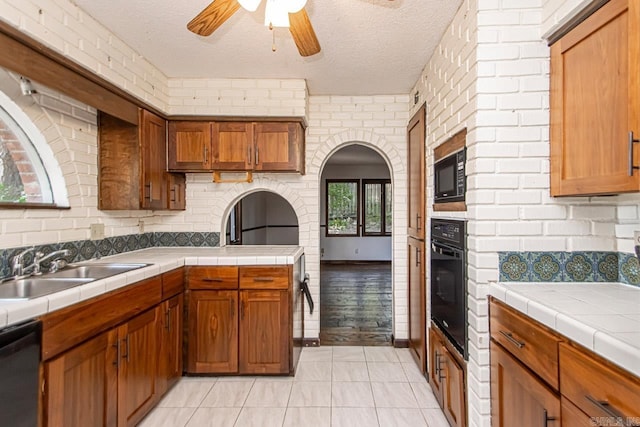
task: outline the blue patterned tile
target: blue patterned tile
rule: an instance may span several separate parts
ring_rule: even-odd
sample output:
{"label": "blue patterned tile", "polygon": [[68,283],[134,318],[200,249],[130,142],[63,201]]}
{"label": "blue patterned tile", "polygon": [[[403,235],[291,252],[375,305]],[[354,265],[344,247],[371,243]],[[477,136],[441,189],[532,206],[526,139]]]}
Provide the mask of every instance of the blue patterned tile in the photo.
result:
{"label": "blue patterned tile", "polygon": [[640,285],[640,265],[635,255],[631,254],[621,253],[619,257],[619,270],[620,282],[636,286]]}
{"label": "blue patterned tile", "polygon": [[175,246],[175,240],[173,234],[168,232],[163,232],[159,233],[159,239],[160,246],[165,246],[170,247]]}
{"label": "blue patterned tile", "polygon": [[151,243],[150,233],[144,233],[140,235],[139,236],[139,243],[140,249],[148,248],[152,246]]}
{"label": "blue patterned tile", "polygon": [[205,237],[203,233],[199,232],[195,232],[190,234],[190,242],[192,246],[199,247],[204,245],[205,243]]}
{"label": "blue patterned tile", "polygon": [[499,252],[499,259],[500,281],[510,281],[523,282],[530,281],[530,271],[526,257],[524,254],[515,252]]}
{"label": "blue patterned tile", "polygon": [[536,282],[559,282],[564,280],[564,252],[529,252],[529,264],[531,267],[531,281]]}
{"label": "blue patterned tile", "polygon": [[601,252],[596,254],[596,281],[611,282],[619,281],[619,254],[612,252]]}
{"label": "blue patterned tile", "polygon": [[205,233],[205,245],[203,246],[215,247],[219,246],[220,241],[219,234],[218,232],[208,232],[210,233]]}
{"label": "blue patterned tile", "polygon": [[183,232],[177,232],[179,233],[175,233],[174,238],[175,244],[178,246],[189,246],[189,242],[190,242],[188,234]]}
{"label": "blue patterned tile", "polygon": [[90,240],[85,240],[80,247],[80,251],[79,251],[81,259],[84,260],[89,260],[96,257],[97,248],[94,242]]}
{"label": "blue patterned tile", "polygon": [[569,253],[566,253],[564,265],[565,275],[565,280],[573,282],[591,282],[595,281],[595,274],[596,266],[593,253],[589,252],[573,252]]}

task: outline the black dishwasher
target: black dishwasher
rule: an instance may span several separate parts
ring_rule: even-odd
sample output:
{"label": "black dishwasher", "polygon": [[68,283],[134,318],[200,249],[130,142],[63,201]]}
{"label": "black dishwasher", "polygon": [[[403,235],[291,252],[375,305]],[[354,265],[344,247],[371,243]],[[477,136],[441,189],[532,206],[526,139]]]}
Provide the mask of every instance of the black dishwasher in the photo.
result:
{"label": "black dishwasher", "polygon": [[42,327],[40,321],[32,320],[0,330],[0,426],[15,427],[36,427],[38,418],[38,395],[39,369],[41,346],[41,333]]}

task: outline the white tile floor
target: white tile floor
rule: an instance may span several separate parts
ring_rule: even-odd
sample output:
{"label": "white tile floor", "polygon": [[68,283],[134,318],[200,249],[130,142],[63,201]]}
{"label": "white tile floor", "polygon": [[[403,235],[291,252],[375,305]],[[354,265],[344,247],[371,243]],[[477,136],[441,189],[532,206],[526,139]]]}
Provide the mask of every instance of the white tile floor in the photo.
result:
{"label": "white tile floor", "polygon": [[426,380],[420,373],[412,359],[408,349],[395,349],[391,347],[319,347],[303,349],[296,376],[290,377],[185,377],[171,390],[154,410],[141,422],[140,427],[162,427],[301,426],[305,427],[336,426],[366,427],[371,426],[449,427]]}

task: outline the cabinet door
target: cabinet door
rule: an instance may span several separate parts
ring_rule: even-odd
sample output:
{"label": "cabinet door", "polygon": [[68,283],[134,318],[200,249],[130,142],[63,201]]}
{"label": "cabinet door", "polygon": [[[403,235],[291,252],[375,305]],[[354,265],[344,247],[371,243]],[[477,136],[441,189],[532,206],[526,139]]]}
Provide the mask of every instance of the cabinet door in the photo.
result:
{"label": "cabinet door", "polygon": [[245,171],[252,170],[254,165],[254,153],[253,127],[252,123],[242,122],[219,122],[212,124],[212,136],[213,162],[212,169],[216,170],[231,171]]}
{"label": "cabinet door", "polygon": [[523,427],[560,426],[561,422],[560,399],[556,394],[531,372],[493,341],[491,341],[491,395],[492,427],[506,427],[519,426]]}
{"label": "cabinet door", "polygon": [[188,356],[187,369],[189,373],[236,373],[238,369],[238,320],[237,316],[238,296],[238,291],[189,291],[189,298]]}
{"label": "cabinet door", "polygon": [[159,306],[137,316],[118,328],[120,363],[120,369],[118,379],[118,426],[135,426],[156,403],[157,395],[156,385],[158,350],[158,320]]}
{"label": "cabinet door", "polygon": [[304,153],[304,138],[302,134],[302,126],[298,123],[255,123],[255,151],[254,162],[256,171],[274,171],[297,172],[304,173],[302,156]]}
{"label": "cabinet door", "polygon": [[162,317],[161,320],[162,323],[161,344],[159,355],[158,397],[162,395],[177,382],[182,375],[182,340],[183,334],[182,322],[183,312],[183,295],[180,294],[162,303],[161,308]]}
{"label": "cabinet door", "polygon": [[289,295],[287,290],[242,290],[240,296],[240,372],[252,374],[273,374],[289,372],[290,338],[291,334],[290,319]]}
{"label": "cabinet door", "polygon": [[409,345],[415,360],[419,367],[421,372],[425,373],[426,363],[426,330],[425,281],[424,252],[425,246],[424,242],[409,237],[408,242],[409,263],[408,270],[408,280],[409,288],[408,292],[409,306]]}
{"label": "cabinet door", "polygon": [[443,410],[446,417],[452,426],[463,427],[466,425],[466,414],[464,373],[462,369],[456,362],[452,355],[444,348],[442,348],[442,357],[444,361],[445,385],[443,388]]}
{"label": "cabinet door", "polygon": [[139,131],[139,135],[141,158],[141,168],[140,175],[141,179],[140,190],[140,207],[147,209],[166,209],[168,206],[167,200],[166,159],[166,121],[155,115],[141,108],[140,112]]}
{"label": "cabinet door", "polygon": [[551,196],[610,194],[638,191],[640,172],[631,168],[629,164],[639,165],[638,144],[630,149],[629,133],[633,131],[636,139],[640,136],[640,44],[637,39],[640,22],[640,2],[626,0],[612,0],[551,46]]}
{"label": "cabinet door", "polygon": [[167,173],[168,187],[168,206],[169,210],[186,210],[186,186],[185,175],[178,173]]}
{"label": "cabinet door", "polygon": [[168,169],[174,171],[194,171],[194,172],[211,170],[211,122],[170,121],[168,128]]}
{"label": "cabinet door", "polygon": [[429,383],[440,406],[443,407],[443,388],[444,370],[445,368],[443,356],[443,344],[439,336],[436,332],[433,326],[429,330],[429,355],[428,359],[429,367],[428,371],[429,373]]}
{"label": "cabinet door", "polygon": [[43,402],[43,426],[48,427],[86,426],[91,427],[115,427],[117,423],[117,354],[116,350],[117,334],[115,330],[102,334],[64,353],[58,357],[45,363],[43,373],[45,382]]}
{"label": "cabinet door", "polygon": [[426,107],[424,104],[415,114],[409,123],[407,130],[408,146],[408,180],[407,184],[408,188],[408,230],[409,236],[424,239],[425,233],[425,134]]}
{"label": "cabinet door", "polygon": [[[582,411],[570,401],[563,396],[561,396],[561,405],[562,427],[590,427],[602,425],[596,422],[596,417],[590,417]],[[608,420],[609,421],[615,421],[608,417],[600,417],[602,421]]]}

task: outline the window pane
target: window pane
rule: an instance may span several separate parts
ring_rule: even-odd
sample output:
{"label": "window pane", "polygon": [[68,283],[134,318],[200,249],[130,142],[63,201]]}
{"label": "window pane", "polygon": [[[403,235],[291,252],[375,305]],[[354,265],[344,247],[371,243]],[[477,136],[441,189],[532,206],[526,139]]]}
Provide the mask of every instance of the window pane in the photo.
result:
{"label": "window pane", "polygon": [[356,182],[329,182],[327,188],[328,217],[327,222],[328,234],[341,235],[358,235],[358,222],[357,218],[358,214],[358,186]]}
{"label": "window pane", "polygon": [[385,233],[392,233],[392,191],[390,183],[385,183]]}
{"label": "window pane", "polygon": [[42,162],[34,146],[21,127],[5,109],[0,107],[0,203],[53,203],[53,198],[50,183]]}
{"label": "window pane", "polygon": [[382,184],[378,183],[366,183],[364,187],[364,195],[365,199],[364,208],[364,225],[366,233],[382,233]]}

